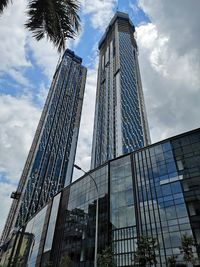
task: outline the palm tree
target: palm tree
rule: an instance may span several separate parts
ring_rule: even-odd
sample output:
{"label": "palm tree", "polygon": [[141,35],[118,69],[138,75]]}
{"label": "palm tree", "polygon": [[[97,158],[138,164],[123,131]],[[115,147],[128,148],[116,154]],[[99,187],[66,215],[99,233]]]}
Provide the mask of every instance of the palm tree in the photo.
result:
{"label": "palm tree", "polygon": [[2,13],[4,8],[8,5],[9,2],[12,2],[8,0],[1,0],[0,5],[0,13]]}
{"label": "palm tree", "polygon": [[[27,11],[28,19],[25,25],[26,28],[31,31],[33,35],[38,41],[45,37],[51,41],[58,50],[59,53],[65,49],[65,43],[66,39],[70,38],[74,38],[78,32],[80,28],[80,19],[78,15],[78,11],[80,7],[80,3],[76,0],[28,0],[28,9]],[[0,0],[0,13],[2,13],[4,9],[13,0]]]}

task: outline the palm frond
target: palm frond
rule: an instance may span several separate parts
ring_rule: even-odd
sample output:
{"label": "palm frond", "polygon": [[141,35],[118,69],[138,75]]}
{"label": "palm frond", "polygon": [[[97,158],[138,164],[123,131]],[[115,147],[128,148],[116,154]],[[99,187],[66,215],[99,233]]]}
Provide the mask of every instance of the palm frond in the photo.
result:
{"label": "palm frond", "polygon": [[43,39],[41,38],[47,37],[54,45],[58,50],[59,53],[65,49],[65,42],[67,38],[74,38],[78,32],[80,27],[80,19],[78,15],[78,11],[80,6],[79,2],[75,0],[30,0],[28,7],[28,20],[25,26],[32,32],[34,37],[38,40]]}
{"label": "palm frond", "polygon": [[11,0],[0,0],[0,15],[3,11],[5,7],[6,8],[8,5],[10,1],[11,3]]}

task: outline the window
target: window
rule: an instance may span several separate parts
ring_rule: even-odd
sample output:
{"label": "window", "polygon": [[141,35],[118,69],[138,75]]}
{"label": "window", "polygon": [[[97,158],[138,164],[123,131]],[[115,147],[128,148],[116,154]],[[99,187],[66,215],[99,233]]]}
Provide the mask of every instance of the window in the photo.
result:
{"label": "window", "polygon": [[181,193],[182,192],[182,188],[181,187],[180,182],[173,182],[175,183],[171,183],[171,187],[173,195],[174,194]]}

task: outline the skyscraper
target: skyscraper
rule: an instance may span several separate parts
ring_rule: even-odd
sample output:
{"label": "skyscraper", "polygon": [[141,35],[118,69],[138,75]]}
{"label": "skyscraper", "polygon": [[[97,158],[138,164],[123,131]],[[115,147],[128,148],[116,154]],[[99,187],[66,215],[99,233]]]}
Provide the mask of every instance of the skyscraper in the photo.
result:
{"label": "skyscraper", "polygon": [[92,154],[91,169],[98,166],[108,160],[146,146],[150,143],[150,138],[145,108],[138,61],[138,49],[134,35],[135,28],[126,13],[117,12],[111,21],[104,35],[99,43],[99,62],[97,88],[96,104],[95,113]]}
{"label": "skyscraper", "polygon": [[86,68],[81,65],[82,59],[74,54],[73,52],[67,49],[64,54],[61,61],[57,67],[53,79],[35,136],[16,192],[12,192],[13,201],[1,239],[2,243],[4,241],[13,227],[22,225],[54,196],[58,191],[71,182],[73,165],[77,142],[85,86],[86,74]]}

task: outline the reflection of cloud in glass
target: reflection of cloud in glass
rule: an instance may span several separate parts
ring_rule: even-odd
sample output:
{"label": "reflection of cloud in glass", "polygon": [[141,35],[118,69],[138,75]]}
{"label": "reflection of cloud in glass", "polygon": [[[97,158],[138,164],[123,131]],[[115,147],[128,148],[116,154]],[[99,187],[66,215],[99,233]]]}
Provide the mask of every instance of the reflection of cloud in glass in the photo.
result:
{"label": "reflection of cloud in glass", "polygon": [[54,198],[52,206],[51,213],[49,221],[47,233],[46,238],[44,249],[44,253],[45,252],[51,249],[53,240],[54,233],[56,221],[57,217],[58,209],[60,201],[61,193],[54,197]]}
{"label": "reflection of cloud in glass", "polygon": [[[176,205],[174,201],[160,202],[160,203],[155,200],[147,200],[149,201],[140,202],[140,212],[143,225],[146,225],[148,230],[150,228],[154,236],[158,238],[159,246],[160,250],[162,250],[164,245],[169,253],[169,256],[173,248],[174,254],[180,254],[179,246],[181,245],[181,236],[185,233],[183,232],[188,232],[188,234],[192,235],[190,224],[188,222],[188,216],[185,204],[180,202]],[[181,229],[182,225],[187,227],[182,232]],[[156,231],[157,232],[153,231],[153,227],[156,227]],[[183,194],[179,194],[182,198],[183,198]]]}
{"label": "reflection of cloud in glass", "polygon": [[27,224],[25,232],[33,234],[33,239],[29,255],[27,267],[31,267],[36,265],[35,264],[36,261],[39,248],[41,237],[44,224],[45,216],[46,216],[47,206],[46,206]]}

